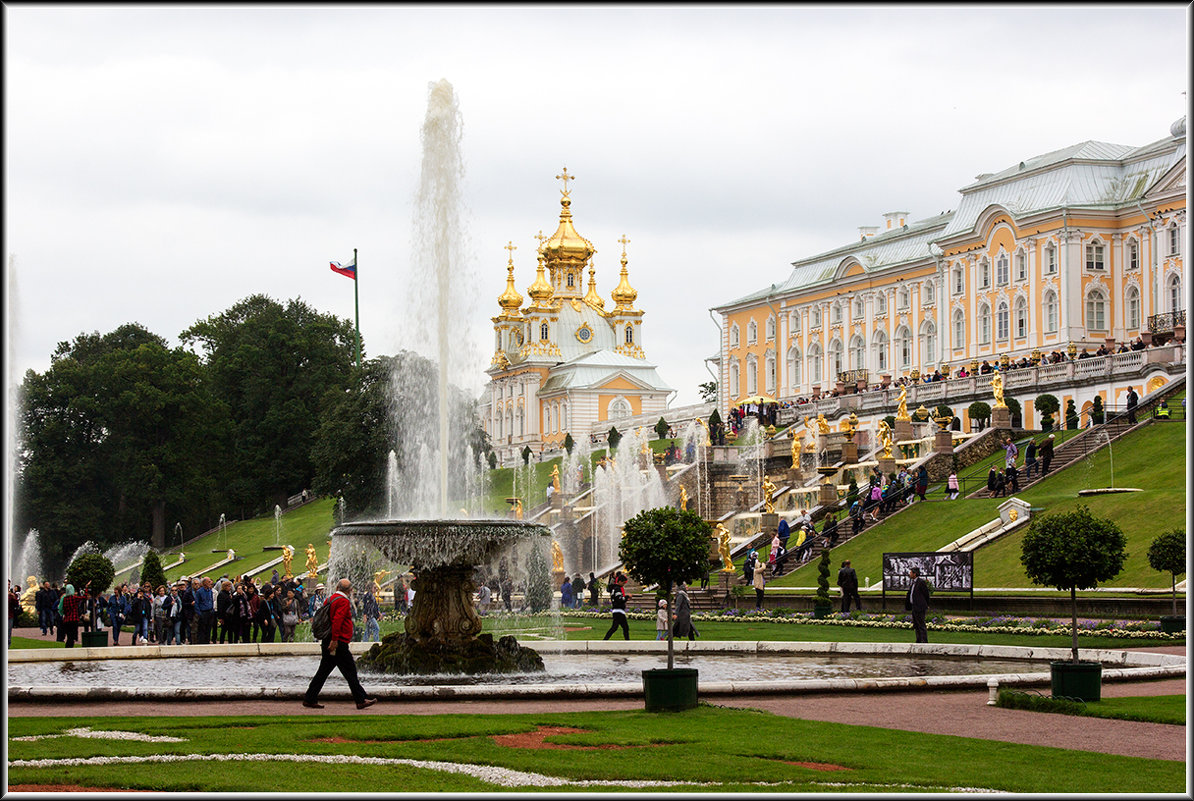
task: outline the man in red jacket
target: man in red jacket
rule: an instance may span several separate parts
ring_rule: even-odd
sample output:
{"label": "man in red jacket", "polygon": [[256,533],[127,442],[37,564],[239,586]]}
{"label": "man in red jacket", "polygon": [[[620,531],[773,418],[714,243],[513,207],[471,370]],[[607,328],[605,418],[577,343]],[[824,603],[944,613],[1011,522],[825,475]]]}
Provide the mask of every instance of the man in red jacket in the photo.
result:
{"label": "man in red jacket", "polygon": [[347,645],[353,640],[354,630],[352,619],[352,609],[349,596],[352,591],[351,581],[344,577],[339,583],[336,591],[324,603],[331,605],[331,635],[321,643],[321,662],[306,692],[303,702],[304,707],[319,709],[324,707],[317,699],[326,679],[334,667],[338,667],[347,682],[358,709],[363,709],[374,704],[377,699],[368,697],[359,681],[355,662]]}

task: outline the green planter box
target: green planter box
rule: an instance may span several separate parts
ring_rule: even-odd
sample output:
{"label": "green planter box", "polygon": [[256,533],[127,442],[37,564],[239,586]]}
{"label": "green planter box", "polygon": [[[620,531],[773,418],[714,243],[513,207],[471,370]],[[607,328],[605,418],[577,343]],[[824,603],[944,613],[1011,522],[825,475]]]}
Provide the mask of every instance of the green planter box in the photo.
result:
{"label": "green planter box", "polygon": [[671,670],[665,669],[642,670],[646,711],[677,711],[694,708],[698,705],[698,670],[694,668],[676,668]]}
{"label": "green planter box", "polygon": [[1165,615],[1160,618],[1160,624],[1162,632],[1171,633],[1175,633],[1185,631],[1186,627],[1185,619],[1185,615]]}
{"label": "green planter box", "polygon": [[105,647],[109,645],[109,634],[107,630],[99,631],[83,632],[80,637],[80,643],[81,647]]}
{"label": "green planter box", "polygon": [[1101,696],[1101,677],[1102,665],[1098,662],[1053,661],[1051,665],[1051,694],[1055,697],[1077,698],[1087,702],[1098,702]]}

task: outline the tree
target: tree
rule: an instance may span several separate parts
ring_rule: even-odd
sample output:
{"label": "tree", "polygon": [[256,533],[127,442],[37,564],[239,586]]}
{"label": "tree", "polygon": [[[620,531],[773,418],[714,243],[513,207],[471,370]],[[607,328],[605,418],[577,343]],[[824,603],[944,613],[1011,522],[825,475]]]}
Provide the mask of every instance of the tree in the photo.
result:
{"label": "tree", "polygon": [[491,470],[496,469],[497,465],[497,460],[496,453],[491,450],[488,454],[487,458],[489,466]]}
{"label": "tree", "polygon": [[1005,403],[1008,409],[1011,422],[1013,428],[1017,428],[1021,427],[1022,421],[1022,405],[1017,399],[1010,397],[1005,397]]}
{"label": "tree", "polygon": [[93,597],[106,591],[111,585],[115,576],[115,569],[111,561],[102,554],[92,553],[84,553],[73,560],[66,572],[66,583],[73,585],[77,591],[81,591],[90,585],[88,591]]}
{"label": "tree", "polygon": [[943,404],[938,406],[934,409],[933,416],[935,418],[947,417],[952,419],[954,416],[954,412],[952,408]]}
{"label": "tree", "polygon": [[1030,580],[1034,583],[1070,591],[1072,610],[1072,651],[1074,663],[1079,663],[1076,590],[1094,588],[1099,582],[1111,579],[1121,572],[1126,556],[1126,537],[1114,521],[1093,517],[1085,505],[1072,512],[1054,514],[1032,520],[1022,543],[1021,561]]}
{"label": "tree", "polygon": [[[670,507],[660,507],[643,511],[626,521],[619,547],[619,557],[625,566],[627,574],[645,586],[658,585],[665,588],[665,597],[668,610],[673,609],[672,596],[673,584],[681,582],[687,583],[699,580],[708,568],[711,528],[709,523],[692,511],[680,511]],[[673,636],[669,625],[668,642],[668,670],[673,668]]]}
{"label": "tree", "polygon": [[571,456],[575,446],[575,442],[570,432],[566,434],[563,444],[567,454]]}
{"label": "tree", "polygon": [[542,612],[550,607],[553,590],[547,563],[540,542],[534,542],[531,546],[527,561],[527,578],[526,603],[532,613]]}
{"label": "tree", "polygon": [[818,568],[818,574],[815,607],[815,611],[825,614],[832,607],[829,592],[830,558],[830,550],[826,547],[821,553]]}
{"label": "tree", "polygon": [[708,403],[716,403],[718,394],[718,381],[710,381],[699,384],[699,393],[703,402]]}
{"label": "tree", "polygon": [[151,588],[155,590],[160,586],[168,586],[167,580],[158,555],[151,547],[146,553],[142,565],[140,578],[142,583],[149,582]]}
{"label": "tree", "polygon": [[1104,423],[1105,417],[1105,411],[1102,396],[1096,393],[1093,400],[1090,414],[1093,425],[1100,425]]}
{"label": "tree", "polygon": [[975,401],[969,405],[967,410],[972,424],[977,424],[978,430],[982,430],[991,416],[991,407],[986,403],[982,401]]}
{"label": "tree", "polygon": [[1073,398],[1067,400],[1065,413],[1066,427],[1070,430],[1077,430],[1079,427],[1079,418]]}
{"label": "tree", "polygon": [[525,466],[529,464],[529,461],[533,453],[529,445],[526,445],[521,452],[521,455]]}
{"label": "tree", "polygon": [[611,426],[607,436],[607,440],[611,453],[616,452],[617,448],[622,436],[615,426]]}
{"label": "tree", "polygon": [[1176,577],[1186,572],[1186,542],[1184,529],[1173,529],[1157,536],[1152,542],[1147,553],[1148,562],[1153,569],[1159,572],[1170,572],[1172,576],[1173,608],[1172,614],[1177,617],[1176,588]]}
{"label": "tree", "polygon": [[1041,424],[1042,430],[1047,431],[1052,430],[1055,418],[1054,415],[1060,410],[1060,403],[1056,396],[1046,393],[1037,396],[1033,401],[1033,405],[1037,412],[1041,414]]}
{"label": "tree", "polygon": [[661,416],[654,427],[654,429],[657,435],[657,439],[661,440],[665,439],[670,427],[665,418]]}
{"label": "tree", "polygon": [[724,445],[724,431],[723,422],[720,416],[719,411],[715,408],[710,415],[708,422],[709,430],[712,444],[717,445]]}
{"label": "tree", "polygon": [[888,427],[894,431],[895,423],[895,415],[886,415],[883,420],[888,426]]}

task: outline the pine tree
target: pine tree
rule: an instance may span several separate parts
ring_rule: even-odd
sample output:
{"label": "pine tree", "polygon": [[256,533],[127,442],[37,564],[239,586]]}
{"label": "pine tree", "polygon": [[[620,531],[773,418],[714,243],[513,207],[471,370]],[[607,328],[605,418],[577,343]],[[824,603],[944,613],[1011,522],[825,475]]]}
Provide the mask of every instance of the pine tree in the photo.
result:
{"label": "pine tree", "polygon": [[167,585],[167,579],[161,564],[160,558],[154,550],[150,548],[145,555],[141,571],[141,579],[142,583],[149,581],[151,589],[156,590],[158,587]]}

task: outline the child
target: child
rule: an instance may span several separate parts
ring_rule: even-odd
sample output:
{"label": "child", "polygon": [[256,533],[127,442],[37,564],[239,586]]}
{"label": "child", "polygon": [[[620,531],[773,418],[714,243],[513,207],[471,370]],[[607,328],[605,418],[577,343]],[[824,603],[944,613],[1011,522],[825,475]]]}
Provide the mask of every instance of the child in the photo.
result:
{"label": "child", "polygon": [[657,633],[656,640],[665,640],[667,636],[668,616],[666,600],[661,599],[658,603],[658,609],[656,621],[656,625]]}

